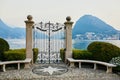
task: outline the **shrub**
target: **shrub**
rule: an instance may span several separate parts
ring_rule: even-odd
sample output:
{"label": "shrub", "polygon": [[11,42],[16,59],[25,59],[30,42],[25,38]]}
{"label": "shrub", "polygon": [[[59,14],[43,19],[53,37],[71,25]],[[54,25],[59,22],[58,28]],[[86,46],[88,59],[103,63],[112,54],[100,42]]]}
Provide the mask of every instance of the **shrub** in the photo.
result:
{"label": "shrub", "polygon": [[79,53],[82,51],[78,49],[73,49],[72,52],[72,57],[75,59],[79,59]]}
{"label": "shrub", "polygon": [[9,45],[7,41],[1,38],[0,39],[0,60],[3,60],[4,58],[3,54],[5,52],[3,51],[8,51],[9,49]]}
{"label": "shrub", "polygon": [[8,51],[9,49],[9,45],[7,41],[1,38],[0,39],[0,52]]}
{"label": "shrub", "polygon": [[33,50],[33,62],[35,63],[37,59],[38,54],[38,50],[39,49],[35,48]]}
{"label": "shrub", "polygon": [[109,62],[118,66],[120,66],[120,56],[112,58],[113,59]]}
{"label": "shrub", "polygon": [[120,66],[115,67],[113,68],[113,72],[118,73],[120,74]]}
{"label": "shrub", "polygon": [[12,50],[6,51],[4,53],[4,61],[8,61],[17,60],[24,60],[26,57],[25,53],[25,49],[14,49],[16,50]]}
{"label": "shrub", "polygon": [[63,62],[65,62],[65,49],[60,49],[60,56]]}
{"label": "shrub", "polygon": [[109,62],[116,65],[118,66],[114,68],[113,67],[113,71],[118,72],[120,72],[120,56],[116,57],[112,58],[113,59]]}
{"label": "shrub", "polygon": [[[73,49],[72,52],[72,57],[75,59],[92,59],[92,53],[91,53],[86,50]],[[65,61],[65,49],[60,49],[60,56],[63,62]]]}
{"label": "shrub", "polygon": [[[5,51],[4,56],[4,61],[18,60],[24,60],[26,57],[26,49],[15,49],[13,50]],[[36,60],[38,55],[38,50],[39,49],[35,48],[33,50],[33,62],[35,63]]]}
{"label": "shrub", "polygon": [[92,43],[88,45],[87,50],[93,54],[93,58],[96,60],[107,62],[108,62],[114,57],[120,56],[120,48],[112,44],[105,42],[99,42],[95,41],[97,42],[92,42]]}
{"label": "shrub", "polygon": [[76,59],[92,59],[92,53],[91,53],[86,50],[82,50],[74,49],[73,52],[73,58]]}

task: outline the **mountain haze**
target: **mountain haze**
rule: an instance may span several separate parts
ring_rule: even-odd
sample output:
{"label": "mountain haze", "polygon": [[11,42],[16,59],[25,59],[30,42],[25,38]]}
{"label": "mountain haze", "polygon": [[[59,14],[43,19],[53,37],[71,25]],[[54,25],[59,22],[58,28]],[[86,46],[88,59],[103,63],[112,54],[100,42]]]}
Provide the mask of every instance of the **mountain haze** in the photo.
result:
{"label": "mountain haze", "polygon": [[0,18],[0,37],[3,38],[25,38],[25,28],[11,28],[13,27],[6,25]]}
{"label": "mountain haze", "polygon": [[[17,28],[19,27],[15,28],[11,28],[13,27],[6,24],[0,19],[0,36],[1,38],[12,39],[21,39],[25,38],[26,34],[25,28]],[[45,34],[41,32],[39,31],[41,30],[36,30],[38,31],[34,31],[36,32],[32,34],[34,34],[33,38],[44,39],[49,37]]]}
{"label": "mountain haze", "polygon": [[106,23],[100,19],[94,16],[90,15],[85,15],[81,17],[76,23],[72,31],[72,35],[74,39],[76,35],[79,34],[86,34],[86,32],[94,32],[96,34],[103,34],[108,35],[117,34],[118,31],[111,26]]}
{"label": "mountain haze", "polygon": [[[72,37],[75,38],[76,38],[76,35],[80,35],[84,38],[82,39],[86,39],[90,38],[88,39],[94,39],[92,38],[97,39],[110,38],[111,36],[111,38],[117,34],[118,32],[119,31],[115,29],[111,26],[106,23],[100,19],[94,16],[90,15],[86,15],[82,16],[81,18],[79,18],[74,27],[72,31]],[[10,26],[6,24],[0,19],[0,37],[3,38],[10,38],[15,39],[15,38],[19,39],[21,38],[25,38],[25,28],[13,28]],[[40,38],[43,39],[49,36],[45,35],[47,34],[41,33],[38,29],[38,33],[36,30],[35,36],[36,38]],[[92,35],[86,36],[86,33],[90,33],[91,34],[92,32]],[[51,38],[59,35],[57,34],[52,36],[51,37]],[[37,35],[39,34],[40,36]]]}

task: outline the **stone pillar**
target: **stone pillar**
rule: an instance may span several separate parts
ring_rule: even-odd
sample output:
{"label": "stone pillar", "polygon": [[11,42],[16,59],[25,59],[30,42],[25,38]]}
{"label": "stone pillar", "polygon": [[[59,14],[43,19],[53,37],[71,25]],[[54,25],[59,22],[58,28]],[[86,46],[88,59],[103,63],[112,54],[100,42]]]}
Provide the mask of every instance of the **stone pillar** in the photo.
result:
{"label": "stone pillar", "polygon": [[65,24],[65,29],[66,27],[65,34],[66,37],[65,40],[66,38],[65,43],[65,49],[66,47],[65,51],[66,49],[65,54],[65,63],[67,63],[67,58],[71,58],[72,56],[72,26],[73,22],[71,22],[71,17],[70,16],[66,17],[66,19],[67,21],[63,24]]}
{"label": "stone pillar", "polygon": [[34,22],[33,20],[32,22],[32,17],[33,16],[29,15],[27,17],[28,20],[25,21],[26,25],[26,58],[31,58],[32,60],[32,64],[33,62],[33,53],[32,48],[33,50],[32,37],[32,29]]}

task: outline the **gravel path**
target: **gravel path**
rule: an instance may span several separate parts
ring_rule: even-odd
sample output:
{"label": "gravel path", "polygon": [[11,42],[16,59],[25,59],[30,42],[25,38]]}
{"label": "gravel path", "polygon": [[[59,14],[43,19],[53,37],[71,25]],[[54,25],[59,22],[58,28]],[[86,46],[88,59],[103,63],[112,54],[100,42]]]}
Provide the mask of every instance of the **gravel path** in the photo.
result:
{"label": "gravel path", "polygon": [[68,71],[65,73],[61,75],[54,75],[48,76],[38,75],[32,72],[32,69],[38,65],[34,65],[31,69],[27,69],[15,70],[16,69],[12,70],[7,70],[7,72],[1,72],[0,70],[0,80],[120,80],[120,75],[119,75],[112,73],[107,74],[105,71],[101,70],[95,70],[88,68],[80,68],[82,69],[74,68],[68,68]]}

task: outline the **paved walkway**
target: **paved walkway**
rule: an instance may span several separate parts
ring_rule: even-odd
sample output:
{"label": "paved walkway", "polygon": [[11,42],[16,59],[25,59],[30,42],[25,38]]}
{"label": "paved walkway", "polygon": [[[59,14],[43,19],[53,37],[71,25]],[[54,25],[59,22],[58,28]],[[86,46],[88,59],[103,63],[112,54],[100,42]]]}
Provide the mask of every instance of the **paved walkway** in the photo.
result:
{"label": "paved walkway", "polygon": [[[45,76],[36,74],[32,72],[34,68],[38,66],[39,65],[34,65],[31,69],[27,69],[15,70],[16,69],[12,70],[8,70],[7,72],[0,72],[0,80],[120,80],[120,75],[119,75],[112,73],[106,74],[106,72],[102,70],[95,70],[88,68],[84,68],[80,69],[76,68],[68,68],[68,71],[60,75],[53,75]],[[41,66],[40,64],[39,66]]]}

